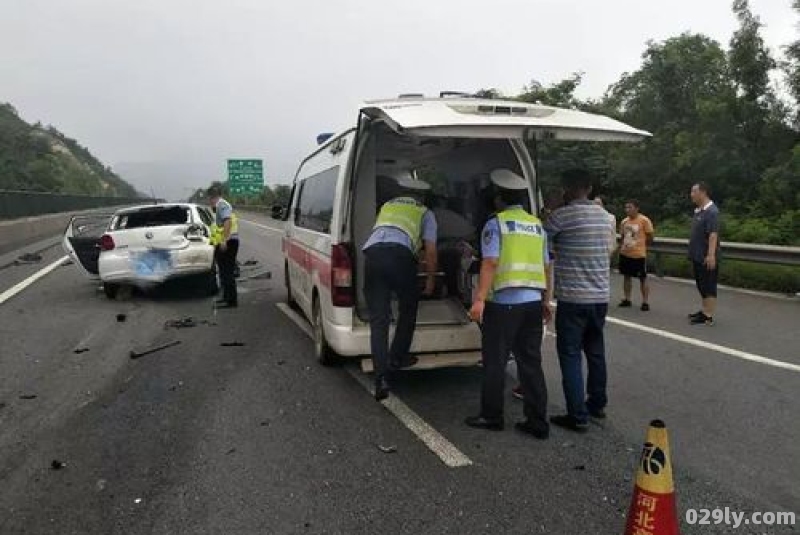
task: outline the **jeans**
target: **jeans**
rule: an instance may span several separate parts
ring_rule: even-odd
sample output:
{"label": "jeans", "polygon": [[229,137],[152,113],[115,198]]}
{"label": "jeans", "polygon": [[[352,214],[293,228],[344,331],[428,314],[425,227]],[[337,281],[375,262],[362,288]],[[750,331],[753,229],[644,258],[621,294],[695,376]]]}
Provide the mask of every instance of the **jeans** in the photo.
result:
{"label": "jeans", "polygon": [[222,251],[218,246],[215,251],[216,260],[219,272],[220,280],[223,292],[223,297],[226,302],[234,305],[238,304],[238,295],[235,276],[236,262],[239,246],[239,239],[232,239],[227,242],[226,250]]}
{"label": "jeans", "polygon": [[[370,246],[365,252],[365,283],[364,290],[370,317],[370,338],[372,355],[376,377],[385,377],[390,370],[392,363],[403,360],[408,355],[415,331],[419,298],[420,294],[417,277],[418,268],[416,259],[409,249],[399,244],[378,245]],[[396,294],[398,301],[398,315],[394,337],[390,350],[388,341],[391,318],[391,308],[392,294]]]}
{"label": "jeans", "polygon": [[[556,315],[557,349],[562,376],[562,381],[568,413],[580,422],[587,422],[590,410],[594,411],[604,409],[607,403],[607,395],[606,390],[607,376],[603,330],[609,304],[580,304],[559,302]],[[582,352],[586,357],[588,373],[586,386],[584,387],[582,363]]]}
{"label": "jeans", "polygon": [[481,416],[489,420],[503,420],[504,387],[507,362],[512,351],[517,364],[518,374],[523,393],[524,412],[527,422],[545,431],[549,427],[546,420],[547,398],[547,389],[541,361],[541,349],[543,329],[541,301],[512,305],[506,305],[487,302],[484,309],[482,332],[482,347],[483,381],[481,403]]}

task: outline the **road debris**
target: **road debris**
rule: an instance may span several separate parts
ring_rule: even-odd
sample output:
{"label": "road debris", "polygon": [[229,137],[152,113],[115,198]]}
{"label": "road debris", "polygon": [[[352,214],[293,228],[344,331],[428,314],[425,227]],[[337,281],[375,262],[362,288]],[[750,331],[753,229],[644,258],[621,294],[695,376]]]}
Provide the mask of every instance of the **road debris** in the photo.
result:
{"label": "road debris", "polygon": [[386,446],[378,444],[377,446],[380,451],[386,454],[390,454],[395,453],[398,451],[397,446],[393,445],[390,445]]}
{"label": "road debris", "polygon": [[281,366],[284,365],[286,361],[282,359],[277,361],[277,365]]}
{"label": "road debris", "polygon": [[0,402],[0,410],[4,409],[7,405],[6,403],[2,402]]}
{"label": "road debris", "polygon": [[242,342],[235,341],[233,342],[224,342],[220,343],[221,348],[222,347],[244,347],[246,344]]}
{"label": "road debris", "polygon": [[192,328],[196,327],[200,325],[216,325],[216,322],[211,322],[207,320],[197,320],[192,317],[186,317],[180,319],[170,320],[166,321],[164,325],[164,330],[173,329]]}
{"label": "road debris", "polygon": [[259,262],[258,260],[254,259],[249,259],[242,264],[244,266],[253,266],[258,264]]}
{"label": "road debris", "polygon": [[99,479],[96,484],[96,488],[98,492],[105,490],[107,484],[106,480],[102,479]]}
{"label": "road debris", "polygon": [[137,352],[132,350],[130,352],[130,359],[137,359],[147,355],[173,347],[182,343],[179,339],[171,342],[156,346],[141,352]]}
{"label": "road debris", "polygon": [[140,504],[142,501],[142,499],[140,498],[138,498],[134,500],[135,505],[136,504]]}
{"label": "road debris", "polygon": [[586,470],[586,466],[584,465],[577,465],[573,467],[574,470],[579,471],[584,471]]}
{"label": "road debris", "polygon": [[272,276],[271,271],[267,271],[262,273],[250,276],[248,280],[271,280]]}
{"label": "road debris", "polygon": [[126,321],[127,317],[127,315],[125,314],[117,314],[116,317],[116,321],[121,323]]}
{"label": "road debris", "polygon": [[38,263],[42,261],[42,255],[37,253],[27,253],[18,257],[18,262],[27,264],[34,263]]}
{"label": "road debris", "polygon": [[60,470],[66,467],[66,463],[63,462],[58,460],[53,460],[51,463],[51,469],[54,470]]}
{"label": "road debris", "polygon": [[19,396],[19,399],[26,400],[32,400],[37,398],[37,395],[33,394],[24,394]]}
{"label": "road debris", "polygon": [[79,347],[74,350],[73,353],[77,354],[81,354],[90,351],[90,349],[85,347]]}
{"label": "road debris", "polygon": [[231,449],[227,451],[226,455],[230,455],[236,452],[238,450],[235,448],[231,448]]}
{"label": "road debris", "polygon": [[[265,427],[270,425],[270,420],[268,419],[261,422],[260,421],[260,426]],[[3,407],[1,406],[0,406],[1,409]]]}

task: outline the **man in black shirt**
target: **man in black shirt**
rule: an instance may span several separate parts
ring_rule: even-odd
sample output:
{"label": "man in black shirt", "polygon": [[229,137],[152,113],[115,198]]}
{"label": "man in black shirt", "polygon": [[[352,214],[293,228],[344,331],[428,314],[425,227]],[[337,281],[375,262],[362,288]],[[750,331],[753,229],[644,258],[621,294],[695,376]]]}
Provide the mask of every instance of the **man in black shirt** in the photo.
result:
{"label": "man in black shirt", "polygon": [[713,317],[716,309],[719,243],[719,210],[710,198],[711,192],[707,184],[700,182],[692,186],[690,196],[696,207],[693,219],[688,254],[693,266],[694,275],[698,290],[702,298],[702,310],[689,315],[689,322],[694,325],[714,325]]}

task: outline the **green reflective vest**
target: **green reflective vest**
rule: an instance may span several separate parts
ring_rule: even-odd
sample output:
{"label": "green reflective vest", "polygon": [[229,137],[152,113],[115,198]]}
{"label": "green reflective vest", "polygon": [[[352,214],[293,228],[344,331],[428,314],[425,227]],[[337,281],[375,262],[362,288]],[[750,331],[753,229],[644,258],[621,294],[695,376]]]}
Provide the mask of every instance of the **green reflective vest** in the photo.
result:
{"label": "green reflective vest", "polygon": [[383,227],[393,227],[399,229],[409,236],[412,242],[415,254],[421,247],[422,220],[428,208],[422,205],[412,198],[400,197],[387,202],[382,206],[374,228]]}
{"label": "green reflective vest", "polygon": [[527,288],[546,289],[546,281],[543,249],[545,240],[543,227],[539,219],[520,208],[513,208],[498,213],[497,217],[500,229],[501,249],[497,270],[493,281],[492,290],[496,291],[508,288]]}

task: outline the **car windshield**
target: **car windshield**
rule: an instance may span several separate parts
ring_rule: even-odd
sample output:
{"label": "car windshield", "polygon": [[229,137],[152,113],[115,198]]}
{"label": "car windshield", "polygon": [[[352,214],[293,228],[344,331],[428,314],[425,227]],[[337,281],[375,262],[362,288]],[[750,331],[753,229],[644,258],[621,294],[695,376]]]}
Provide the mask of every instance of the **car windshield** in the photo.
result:
{"label": "car windshield", "polygon": [[112,226],[112,230],[122,230],[139,228],[185,224],[189,222],[190,218],[189,209],[186,207],[179,207],[151,208],[144,209],[134,212],[126,212],[118,215],[115,220]]}

